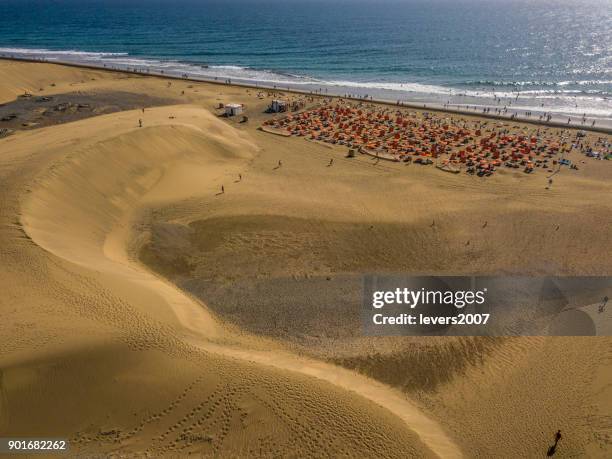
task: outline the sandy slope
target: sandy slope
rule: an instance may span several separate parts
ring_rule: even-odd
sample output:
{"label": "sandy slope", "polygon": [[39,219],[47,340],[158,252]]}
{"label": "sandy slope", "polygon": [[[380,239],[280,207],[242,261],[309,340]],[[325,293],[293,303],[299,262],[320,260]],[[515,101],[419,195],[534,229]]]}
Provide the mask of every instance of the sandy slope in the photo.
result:
{"label": "sandy slope", "polygon": [[[332,151],[301,140],[260,135],[255,137],[262,149],[238,183],[230,182],[222,199],[213,195],[160,207],[150,218],[151,241],[142,252],[147,263],[205,301],[219,315],[252,332],[282,339],[295,349],[355,369],[406,392],[455,433],[455,437],[470,457],[532,457],[546,452],[552,434],[560,427],[567,435],[558,455],[576,455],[605,456],[610,447],[608,423],[611,391],[594,380],[597,372],[610,375],[610,338],[510,339],[363,339],[359,322],[360,272],[472,273],[603,274],[611,272],[609,252],[611,213],[609,200],[592,198],[610,193],[610,182],[598,179],[606,163],[577,176],[565,174],[557,178],[555,189],[546,191],[541,180],[525,180],[523,175],[501,175],[487,182],[410,166],[380,169],[360,160],[342,160],[340,151],[332,168],[327,167]],[[283,161],[282,168],[274,169],[279,156]]]}
{"label": "sandy slope", "polygon": [[[608,253],[611,239],[609,163],[583,164],[580,174],[561,176],[549,192],[540,181],[517,174],[499,174],[487,181],[414,167],[374,166],[367,159],[343,160],[341,152],[297,139],[285,139],[254,131],[265,101],[244,89],[135,77],[86,71],[46,64],[20,64],[0,60],[0,100],[9,100],[24,90],[48,92],[117,90],[183,98],[189,105],[125,112],[17,134],[0,141],[0,282],[5,293],[0,302],[0,434],[69,435],[80,452],[148,452],[154,455],[192,452],[230,456],[426,456],[531,457],[544,455],[553,431],[563,428],[564,442],[557,455],[605,457],[610,448],[610,339],[421,340],[361,339],[355,313],[334,295],[354,291],[358,274],[369,271],[594,274],[612,273]],[[251,123],[240,125],[215,119],[208,111],[217,101],[247,102]],[[184,288],[156,276],[135,260],[142,254],[151,268]],[[212,312],[186,291],[205,299]],[[337,160],[333,168],[324,167],[334,154]],[[232,294],[250,301],[233,303]],[[282,157],[283,168],[273,168]]]}
{"label": "sandy slope", "polygon": [[[20,134],[4,141],[12,147],[5,164],[17,164],[4,175],[13,176],[26,163],[38,175],[7,181],[4,195],[15,200],[15,190],[27,186],[21,218],[25,233],[13,226],[25,247],[7,255],[5,267],[27,270],[19,276],[13,304],[21,306],[10,315],[5,337],[13,336],[9,323],[19,324],[27,317],[53,336],[43,353],[31,348],[31,341],[3,340],[3,423],[6,434],[49,433],[47,424],[56,409],[65,413],[54,422],[53,433],[68,433],[82,451],[190,451],[229,454],[337,454],[428,455],[430,450],[396,417],[373,402],[387,406],[420,431],[430,448],[446,456],[459,452],[434,422],[428,420],[397,392],[351,373],[282,353],[250,351],[219,344],[209,345],[205,339],[227,342],[233,338],[199,304],[129,261],[122,246],[126,220],[140,205],[176,199],[217,188],[213,182],[246,161],[257,147],[202,109],[174,107],[170,121],[167,108],[148,111],[146,129],[137,129],[132,112],[75,123],[67,130],[58,127]],[[31,422],[31,407],[40,404],[37,422]],[[54,349],[57,335],[62,337],[66,349]],[[182,178],[168,187],[168,176]],[[11,236],[6,235],[3,248],[10,246]],[[17,282],[7,273],[2,282]],[[50,304],[38,309],[42,297]],[[40,324],[39,314],[45,314],[44,326]],[[172,168],[180,162],[180,175]],[[111,413],[105,420],[103,405]],[[39,149],[44,138],[45,152]]]}
{"label": "sandy slope", "polygon": [[60,93],[77,89],[85,82],[90,82],[100,79],[109,80],[113,78],[106,73],[70,68],[62,68],[47,64],[25,63],[7,60],[1,60],[0,65],[0,80],[2,84],[0,88],[0,103],[8,102],[25,93],[36,94],[40,93],[49,94]]}

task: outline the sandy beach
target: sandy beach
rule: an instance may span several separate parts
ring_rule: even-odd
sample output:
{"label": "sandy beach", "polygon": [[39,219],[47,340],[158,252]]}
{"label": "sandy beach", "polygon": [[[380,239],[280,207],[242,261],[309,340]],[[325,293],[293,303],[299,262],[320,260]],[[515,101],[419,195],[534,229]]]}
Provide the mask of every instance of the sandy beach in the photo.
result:
{"label": "sandy beach", "polygon": [[[436,274],[611,275],[612,161],[597,160],[570,146],[578,130],[439,112],[435,116],[451,124],[495,128],[516,137],[548,136],[551,143],[568,143],[563,157],[578,167],[558,169],[551,184],[545,166],[531,172],[499,166],[491,176],[446,173],[430,165],[378,160],[362,153],[348,159],[345,145],[264,132],[261,125],[286,115],[264,113],[273,98],[301,102],[305,112],[327,104],[322,97],[51,64],[0,60],[0,271],[0,436],[65,437],[77,455],[183,457],[191,454],[210,457],[545,457],[557,430],[564,432],[556,457],[608,457],[612,448],[612,339],[608,337],[376,338],[362,336],[358,309],[361,275],[374,272]],[[241,103],[248,119],[220,117],[219,104]],[[612,142],[610,134],[585,130],[581,142],[594,146]],[[425,123],[424,111],[406,107],[404,116]]]}

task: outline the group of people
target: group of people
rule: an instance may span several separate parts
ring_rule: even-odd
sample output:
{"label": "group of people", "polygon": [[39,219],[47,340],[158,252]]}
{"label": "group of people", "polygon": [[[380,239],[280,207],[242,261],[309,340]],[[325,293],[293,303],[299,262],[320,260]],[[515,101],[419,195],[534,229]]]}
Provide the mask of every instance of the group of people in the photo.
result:
{"label": "group of people", "polygon": [[[344,145],[379,158],[409,162],[420,157],[439,158],[458,165],[466,163],[468,172],[490,175],[500,166],[522,168],[526,172],[532,172],[537,168],[543,168],[550,172],[552,168],[566,163],[561,161],[565,155],[574,149],[585,149],[584,140],[578,143],[570,137],[572,132],[544,127],[532,128],[513,126],[488,120],[474,121],[438,113],[416,112],[361,102],[357,103],[340,99],[303,112],[265,121],[264,126],[293,135],[333,144]],[[431,162],[416,161],[422,164],[430,164]]]}

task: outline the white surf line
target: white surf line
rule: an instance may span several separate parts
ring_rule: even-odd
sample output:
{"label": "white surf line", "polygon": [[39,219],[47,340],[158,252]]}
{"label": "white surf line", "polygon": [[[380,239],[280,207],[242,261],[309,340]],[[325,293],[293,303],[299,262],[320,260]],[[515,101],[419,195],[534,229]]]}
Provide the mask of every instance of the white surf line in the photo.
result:
{"label": "white surf line", "polygon": [[[58,59],[52,61],[0,54],[0,59],[12,61],[61,65],[86,69],[129,74],[190,82],[196,82],[261,90],[271,90],[303,95],[321,97],[328,97],[398,107],[395,100],[380,98],[366,98],[362,95],[355,94],[349,97],[341,91],[327,94],[318,93],[314,91],[301,89],[297,87],[287,87],[272,83],[242,80],[234,78],[231,84],[225,83],[225,78],[215,79],[213,77],[199,76],[192,74],[187,77],[182,76],[185,72],[165,73],[158,71],[140,72],[132,70],[128,67],[108,67],[92,62],[88,63]],[[461,107],[465,105],[474,106],[474,104],[453,103],[449,105],[434,101],[422,102],[415,100],[406,100],[401,102],[400,108],[405,108],[484,118],[508,122],[519,122],[541,126],[564,129],[569,128],[608,134],[612,133],[609,117],[599,117],[592,114],[587,117],[588,123],[584,125],[580,124],[581,117],[577,113],[568,125],[565,121],[568,117],[564,114],[557,114],[548,122],[521,114],[518,109],[510,108],[506,114],[487,113],[477,110],[472,111]],[[535,106],[529,108],[536,116],[543,113],[539,107]],[[595,127],[589,124],[594,121],[606,123]],[[492,105],[480,105],[483,107],[496,108],[500,107]],[[515,119],[510,118],[513,114],[517,115]]]}

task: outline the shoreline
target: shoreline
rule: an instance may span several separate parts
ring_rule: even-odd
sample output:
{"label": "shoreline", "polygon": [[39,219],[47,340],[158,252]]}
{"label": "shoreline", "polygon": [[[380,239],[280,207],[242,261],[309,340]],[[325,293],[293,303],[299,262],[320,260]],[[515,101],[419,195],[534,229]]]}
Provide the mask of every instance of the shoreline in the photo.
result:
{"label": "shoreline", "polygon": [[[240,82],[227,83],[218,80],[201,77],[180,76],[153,71],[147,72],[132,71],[125,69],[72,62],[60,61],[52,61],[41,59],[32,59],[0,55],[0,60],[19,62],[38,63],[50,64],[92,70],[100,70],[129,75],[135,75],[145,77],[151,77],[191,82],[207,83],[221,86],[273,91],[299,95],[305,95],[322,98],[340,99],[366,103],[379,104],[393,107],[406,108],[422,111],[429,111],[509,122],[525,123],[545,127],[565,129],[573,129],[604,134],[612,135],[612,126],[588,126],[573,122],[567,123],[554,119],[549,122],[518,115],[511,119],[511,115],[518,112],[509,113],[509,116],[465,110],[449,108],[439,104],[431,103],[420,104],[412,102],[403,102],[399,104],[390,100],[359,97],[347,97],[340,95],[326,93],[326,94],[292,88],[285,89],[263,84],[251,84]],[[612,119],[604,119],[611,124]]]}

